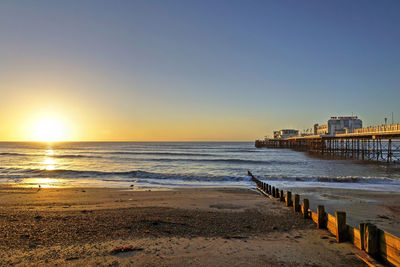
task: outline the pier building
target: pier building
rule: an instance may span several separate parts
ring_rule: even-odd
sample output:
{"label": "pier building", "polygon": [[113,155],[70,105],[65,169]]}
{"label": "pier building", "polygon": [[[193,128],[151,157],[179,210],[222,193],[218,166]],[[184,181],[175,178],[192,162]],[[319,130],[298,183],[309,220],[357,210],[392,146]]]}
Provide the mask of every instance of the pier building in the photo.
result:
{"label": "pier building", "polygon": [[328,124],[318,125],[320,124],[314,124],[314,135],[324,135],[328,134]]}
{"label": "pier building", "polygon": [[332,136],[336,134],[351,133],[353,133],[355,129],[363,128],[362,127],[362,121],[360,118],[359,120],[357,116],[349,116],[345,117],[331,117],[326,124],[321,125],[315,124],[314,127],[314,135],[328,135]]}
{"label": "pier building", "polygon": [[274,139],[283,139],[299,135],[299,131],[298,130],[290,129],[281,129],[283,130],[275,131],[274,132]]}

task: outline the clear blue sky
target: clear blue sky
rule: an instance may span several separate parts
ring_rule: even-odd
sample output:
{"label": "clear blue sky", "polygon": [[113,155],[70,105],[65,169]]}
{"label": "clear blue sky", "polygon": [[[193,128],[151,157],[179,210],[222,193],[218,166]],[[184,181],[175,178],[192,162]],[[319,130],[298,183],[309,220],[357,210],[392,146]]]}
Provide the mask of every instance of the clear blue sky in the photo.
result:
{"label": "clear blue sky", "polygon": [[[118,132],[123,140],[161,140],[164,133],[171,140],[250,140],[270,133],[273,129],[292,127],[303,129],[317,122],[322,123],[331,116],[358,114],[364,121],[365,125],[382,123],[385,116],[390,119],[393,111],[396,122],[400,121],[400,0],[289,1],[202,1],[147,1],[0,1],[0,88],[2,95],[0,114],[1,124],[6,125],[5,117],[24,117],[23,112],[31,112],[34,107],[43,106],[57,109],[70,114],[77,110],[91,118],[81,122],[89,127],[87,135],[80,133],[81,139],[96,139],[92,132],[97,132],[100,139],[114,139]],[[0,139],[11,139],[10,135],[0,133]]]}

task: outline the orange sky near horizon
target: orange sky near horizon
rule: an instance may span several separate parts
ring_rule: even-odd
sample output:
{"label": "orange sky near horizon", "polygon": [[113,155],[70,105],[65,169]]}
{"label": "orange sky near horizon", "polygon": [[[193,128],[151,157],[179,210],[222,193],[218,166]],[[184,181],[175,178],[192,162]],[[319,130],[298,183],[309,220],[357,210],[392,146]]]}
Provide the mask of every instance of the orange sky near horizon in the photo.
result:
{"label": "orange sky near horizon", "polygon": [[[271,136],[273,130],[282,128],[307,129],[316,122],[324,122],[330,113],[328,109],[317,114],[311,110],[294,113],[284,109],[272,110],[269,105],[252,105],[253,98],[234,101],[228,96],[212,101],[200,97],[192,98],[185,95],[170,97],[168,90],[152,92],[148,87],[142,88],[133,81],[117,81],[101,73],[84,72],[78,68],[60,66],[56,69],[35,72],[23,70],[17,76],[15,71],[13,75],[0,73],[1,80],[0,91],[7,92],[7,100],[0,107],[0,141],[253,141],[267,135]],[[54,121],[62,127],[62,134],[45,133],[52,126],[41,127],[48,121]],[[118,94],[113,94],[111,88],[120,87]]]}
{"label": "orange sky near horizon", "polygon": [[243,116],[226,116],[223,111],[215,112],[213,116],[206,112],[196,112],[186,113],[180,107],[175,110],[161,106],[151,106],[133,101],[132,107],[120,105],[117,109],[118,104],[113,99],[103,96],[100,89],[98,94],[91,91],[84,93],[78,84],[59,80],[41,79],[37,77],[24,83],[12,81],[7,84],[3,83],[0,87],[7,87],[9,92],[6,103],[0,107],[0,141],[46,141],[52,134],[37,133],[37,128],[47,121],[55,121],[63,127],[61,135],[55,136],[56,140],[47,141],[252,141],[252,137],[256,138],[255,132],[257,131],[262,134],[265,130],[265,125],[261,125],[258,120],[265,120],[265,118],[257,118],[249,119]]}
{"label": "orange sky near horizon", "polygon": [[[256,120],[251,123],[246,119],[238,119],[234,121],[214,119],[210,118],[206,123],[200,119],[192,121],[185,121],[182,125],[182,120],[176,121],[172,120],[151,120],[147,122],[140,119],[113,118],[103,114],[94,112],[90,115],[83,110],[80,116],[79,112],[73,112],[54,109],[45,109],[28,111],[27,113],[11,114],[1,123],[9,127],[1,129],[0,136],[0,141],[252,141],[247,137],[254,135],[254,129],[260,126]],[[54,122],[62,127],[61,134],[53,134],[50,124],[49,134],[39,129],[40,133],[36,133],[43,123],[46,124],[47,121]],[[51,138],[54,135],[55,139]]]}

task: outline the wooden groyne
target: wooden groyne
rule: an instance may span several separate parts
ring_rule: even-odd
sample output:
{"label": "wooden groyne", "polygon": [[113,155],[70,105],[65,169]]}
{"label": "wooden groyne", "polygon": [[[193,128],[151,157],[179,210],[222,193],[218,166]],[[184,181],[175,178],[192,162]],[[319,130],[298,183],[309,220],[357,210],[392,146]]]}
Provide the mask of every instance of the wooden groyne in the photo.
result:
{"label": "wooden groyne", "polygon": [[315,135],[295,136],[284,139],[268,139],[255,141],[255,147],[260,148],[288,148],[296,150],[309,152],[323,156],[327,156],[354,159],[376,161],[392,163],[400,163],[400,125],[392,125],[390,126],[381,126],[365,128],[355,129],[353,133],[329,135]]}
{"label": "wooden groyne", "polygon": [[360,223],[358,229],[346,224],[346,213],[342,211],[335,211],[334,215],[327,213],[323,205],[319,205],[316,212],[310,210],[310,204],[308,199],[304,199],[300,204],[301,195],[294,194],[293,199],[291,191],[286,191],[286,194],[280,189],[263,182],[253,176],[249,170],[248,174],[257,185],[257,189],[265,196],[275,200],[280,201],[287,207],[292,208],[294,213],[301,213],[304,218],[313,220],[316,224],[317,228],[323,229],[327,229],[331,234],[335,236],[338,243],[343,242],[349,242],[362,251],[364,251],[372,258],[369,262],[373,259],[383,262],[388,265],[393,266],[400,266],[400,238],[395,236],[380,229],[370,223]]}

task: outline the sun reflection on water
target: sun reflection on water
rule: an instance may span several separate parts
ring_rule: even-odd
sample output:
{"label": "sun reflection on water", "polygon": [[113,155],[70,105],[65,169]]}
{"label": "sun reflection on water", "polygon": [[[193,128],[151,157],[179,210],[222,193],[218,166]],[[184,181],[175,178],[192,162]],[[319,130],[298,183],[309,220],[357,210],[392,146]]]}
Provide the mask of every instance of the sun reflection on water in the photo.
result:
{"label": "sun reflection on water", "polygon": [[23,180],[20,185],[24,187],[36,187],[40,186],[42,188],[52,188],[61,187],[64,183],[65,185],[65,181],[61,179],[47,178],[27,178]]}
{"label": "sun reflection on water", "polygon": [[45,170],[54,170],[55,168],[55,163],[56,163],[54,159],[53,158],[49,158],[47,157],[42,163],[44,167]]}
{"label": "sun reflection on water", "polygon": [[[40,186],[40,188],[55,188],[63,186],[65,184],[65,180],[61,179],[53,178],[27,178],[21,183],[26,187],[36,187]],[[56,169],[56,165],[59,163],[55,158],[51,157],[55,155],[55,154],[54,150],[50,147],[48,147],[44,152],[45,156],[43,160],[39,163],[41,165],[41,169],[51,171]]]}
{"label": "sun reflection on water", "polygon": [[51,149],[47,149],[45,152],[45,153],[47,156],[51,156],[54,155],[54,151]]}

